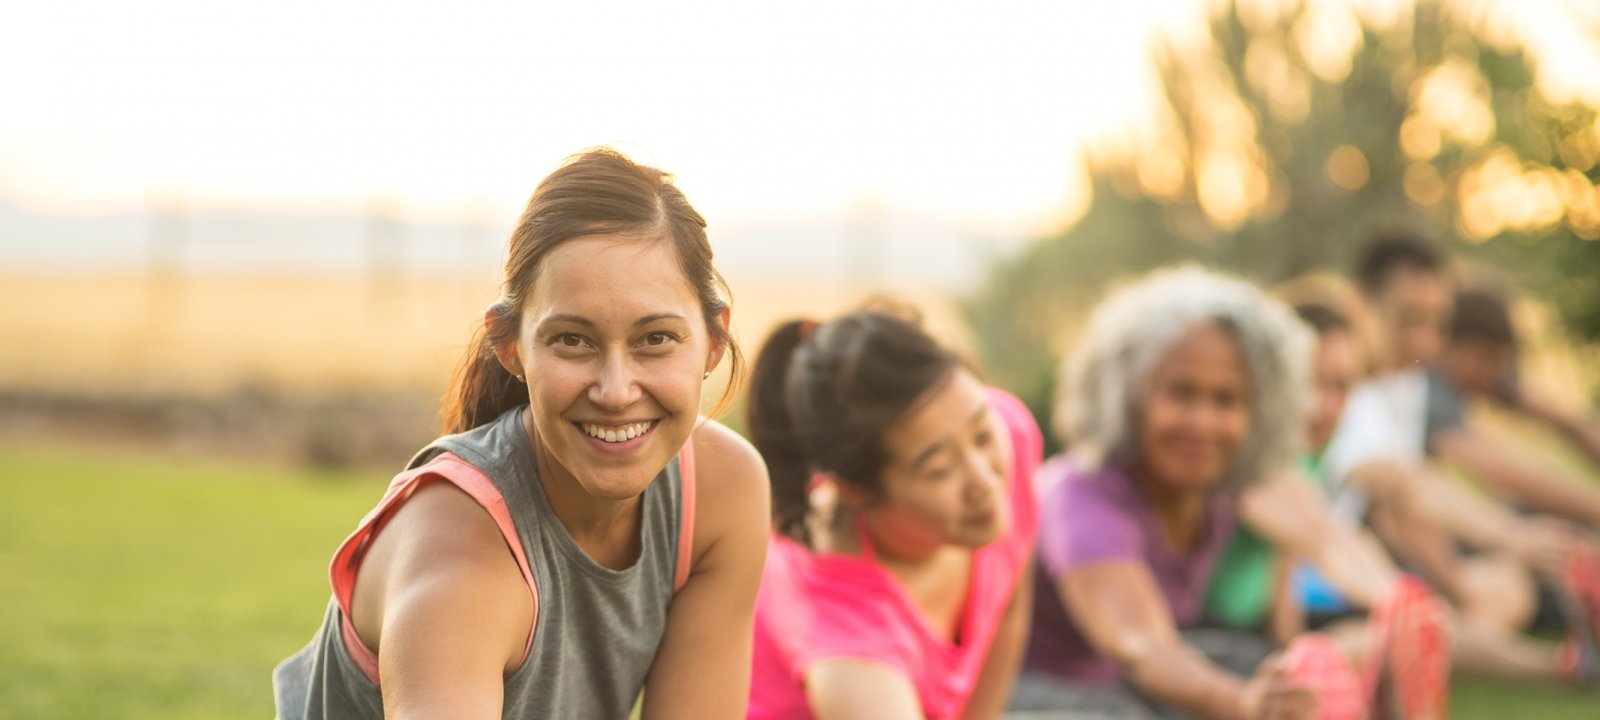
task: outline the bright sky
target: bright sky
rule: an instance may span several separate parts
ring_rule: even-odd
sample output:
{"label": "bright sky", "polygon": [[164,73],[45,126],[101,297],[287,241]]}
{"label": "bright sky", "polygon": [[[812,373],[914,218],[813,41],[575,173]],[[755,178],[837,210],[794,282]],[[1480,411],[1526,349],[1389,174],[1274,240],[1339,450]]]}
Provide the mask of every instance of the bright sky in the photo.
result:
{"label": "bright sky", "polygon": [[571,151],[609,143],[676,173],[692,201],[717,224],[842,214],[864,204],[927,218],[977,236],[1031,235],[1058,227],[1081,204],[1080,147],[1147,114],[1153,92],[1146,55],[1152,29],[1197,23],[1202,0],[899,2],[816,0],[778,5],[733,0],[693,3],[526,2],[498,3],[280,1],[243,3],[208,0],[55,0],[15,4],[0,27],[0,198],[38,211],[90,212],[144,208],[152,197],[177,196],[188,206],[365,208],[375,198],[405,206],[411,215],[503,217],[516,211],[539,178]]}
{"label": "bright sky", "polygon": [[736,1],[623,5],[593,2],[488,3],[290,1],[246,4],[193,0],[138,2],[68,0],[17,4],[0,29],[0,197],[36,210],[87,212],[143,207],[152,195],[178,195],[188,205],[356,206],[378,196],[426,214],[515,212],[539,178],[575,149],[609,143],[673,172],[702,212],[719,221],[843,212],[864,201],[948,219],[976,233],[1033,233],[1059,225],[1078,193],[1078,146],[1084,139],[1125,121],[1150,101],[1145,42],[1151,27],[1196,13],[1193,0],[1119,0],[1115,2],[808,2],[777,5]]}

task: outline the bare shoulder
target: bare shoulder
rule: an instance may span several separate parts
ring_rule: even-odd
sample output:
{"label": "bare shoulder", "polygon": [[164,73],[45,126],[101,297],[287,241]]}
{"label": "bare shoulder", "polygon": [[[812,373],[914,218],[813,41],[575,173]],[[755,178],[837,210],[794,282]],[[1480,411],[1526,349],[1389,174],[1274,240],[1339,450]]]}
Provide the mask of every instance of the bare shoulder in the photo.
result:
{"label": "bare shoulder", "polygon": [[710,483],[738,483],[742,485],[766,485],[766,463],[748,440],[714,419],[704,419],[699,426],[694,427],[694,456],[700,475]]}
{"label": "bare shoulder", "polygon": [[697,519],[694,537],[694,552],[697,563],[725,537],[737,544],[758,546],[764,550],[766,536],[770,531],[770,487],[765,463],[757,451],[746,439],[720,423],[707,419],[700,423],[692,437],[696,460],[696,490]]}
{"label": "bare shoulder", "polygon": [[471,566],[502,559],[514,562],[497,525],[486,509],[464,491],[449,482],[435,481],[422,486],[399,508],[375,544],[387,538],[395,543],[399,564],[421,570],[445,560],[446,567]]}
{"label": "bare shoulder", "polygon": [[715,420],[706,419],[699,424],[692,437],[696,458],[697,486],[699,490],[699,500],[717,502],[724,493],[736,496],[735,503],[766,502],[768,494],[768,476],[764,461],[751,443],[735,432]]}
{"label": "bare shoulder", "polygon": [[488,636],[498,650],[521,648],[514,642],[531,623],[532,599],[518,565],[492,516],[472,497],[449,482],[437,481],[424,485],[394,511],[394,515],[375,538],[358,575],[352,601],[352,619],[360,636],[375,651],[394,641],[394,631],[413,632],[419,625],[449,625],[437,619],[451,617],[450,610],[471,611],[499,631]]}

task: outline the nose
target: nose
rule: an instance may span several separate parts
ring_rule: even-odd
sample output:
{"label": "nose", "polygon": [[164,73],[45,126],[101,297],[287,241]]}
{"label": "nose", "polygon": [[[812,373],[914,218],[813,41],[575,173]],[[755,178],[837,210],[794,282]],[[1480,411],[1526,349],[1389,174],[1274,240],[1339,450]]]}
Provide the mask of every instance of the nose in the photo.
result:
{"label": "nose", "polygon": [[1218,404],[1207,399],[1196,399],[1185,404],[1182,412],[1179,416],[1186,430],[1191,433],[1203,436],[1209,436],[1221,425],[1225,412]]}
{"label": "nose", "polygon": [[980,448],[969,448],[964,461],[966,481],[963,488],[963,499],[970,504],[979,505],[989,504],[1003,491],[1005,481],[1003,470],[994,454]]}
{"label": "nose", "polygon": [[620,411],[639,399],[642,391],[637,382],[634,370],[625,354],[619,353],[611,353],[604,357],[600,366],[598,376],[590,385],[587,392],[589,401],[604,409]]}

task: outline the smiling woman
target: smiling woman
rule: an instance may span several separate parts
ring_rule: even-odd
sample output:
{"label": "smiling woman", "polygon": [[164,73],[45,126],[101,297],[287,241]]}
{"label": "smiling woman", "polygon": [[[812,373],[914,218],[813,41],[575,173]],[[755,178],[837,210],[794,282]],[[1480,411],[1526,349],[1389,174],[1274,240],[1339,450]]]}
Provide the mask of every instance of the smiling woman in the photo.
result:
{"label": "smiling woman", "polygon": [[750,620],[767,535],[765,471],[753,448],[722,426],[698,415],[703,381],[725,357],[738,369],[739,355],[727,331],[729,313],[702,220],[666,175],[605,149],[578,155],[539,184],[511,238],[501,297],[486,312],[484,329],[465,358],[443,407],[446,435],[424,448],[336,553],[331,568],[333,595],[317,637],[274,672],[279,717],[624,717],[646,687],[643,717],[735,718],[743,711],[751,641]]}

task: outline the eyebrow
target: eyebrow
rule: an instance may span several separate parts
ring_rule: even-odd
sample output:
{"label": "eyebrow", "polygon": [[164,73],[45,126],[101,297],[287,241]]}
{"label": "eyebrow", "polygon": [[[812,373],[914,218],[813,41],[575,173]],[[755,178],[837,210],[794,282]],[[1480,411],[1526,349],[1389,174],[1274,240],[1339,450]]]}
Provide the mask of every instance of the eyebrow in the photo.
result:
{"label": "eyebrow", "polygon": [[[912,463],[913,467],[920,467],[933,458],[941,448],[946,438],[941,438],[914,456]],[[969,418],[969,424],[975,424],[984,417],[988,409],[988,403],[985,401],[980,403],[976,410]]]}
{"label": "eyebrow", "polygon": [[[582,316],[570,314],[556,314],[546,317],[540,324],[541,326],[551,323],[564,322],[594,328],[597,324],[592,320]],[[661,320],[686,320],[683,315],[675,313],[655,313],[639,318],[632,324],[636,327],[643,326]]]}

